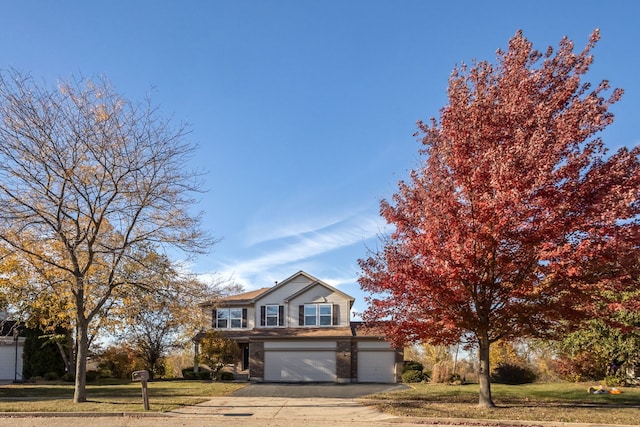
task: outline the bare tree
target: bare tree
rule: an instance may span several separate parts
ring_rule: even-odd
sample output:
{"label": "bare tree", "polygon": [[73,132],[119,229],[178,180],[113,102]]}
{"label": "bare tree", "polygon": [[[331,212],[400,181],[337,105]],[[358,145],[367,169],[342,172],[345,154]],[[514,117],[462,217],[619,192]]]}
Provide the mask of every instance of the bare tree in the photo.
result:
{"label": "bare tree", "polygon": [[199,189],[199,175],[185,166],[196,147],[186,142],[184,125],[174,127],[169,120],[162,118],[150,102],[136,103],[119,96],[105,78],[83,79],[60,83],[55,87],[36,83],[33,78],[16,71],[0,73],[0,239],[37,272],[42,281],[60,295],[68,296],[73,310],[77,352],[74,402],[86,402],[86,363],[89,344],[88,329],[103,308],[113,300],[115,293],[130,281],[122,265],[133,261],[144,267],[144,259],[136,259],[147,245],[178,249],[186,254],[203,253],[214,241],[201,230],[200,215],[193,213],[194,195]]}

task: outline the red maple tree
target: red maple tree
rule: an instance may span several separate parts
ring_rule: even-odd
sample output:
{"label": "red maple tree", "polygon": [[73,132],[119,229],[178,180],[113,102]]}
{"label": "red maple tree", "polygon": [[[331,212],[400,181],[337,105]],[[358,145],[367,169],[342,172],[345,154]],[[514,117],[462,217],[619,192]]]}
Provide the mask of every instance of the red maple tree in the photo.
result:
{"label": "red maple tree", "polygon": [[574,53],[573,42],[563,37],[557,51],[549,47],[544,54],[536,51],[520,31],[509,41],[507,52],[498,50],[496,66],[486,61],[455,68],[449,80],[448,103],[441,111],[439,124],[435,117],[428,123],[418,122],[424,159],[390,201],[381,201],[381,214],[395,230],[382,241],[382,249],[359,261],[363,272],[359,280],[362,289],[371,294],[363,320],[373,324],[384,321],[387,337],[397,345],[417,340],[440,344],[457,342],[463,335],[470,336],[477,346],[480,365],[480,406],[493,406],[490,384],[489,347],[496,340],[527,336],[556,336],[592,314],[606,290],[620,290],[638,283],[633,267],[640,239],[638,218],[640,179],[639,148],[622,148],[610,155],[597,134],[614,120],[608,108],[621,98],[622,90],[611,90],[606,80],[594,88],[581,81],[593,60],[591,52],[600,36],[596,29],[582,53]]}

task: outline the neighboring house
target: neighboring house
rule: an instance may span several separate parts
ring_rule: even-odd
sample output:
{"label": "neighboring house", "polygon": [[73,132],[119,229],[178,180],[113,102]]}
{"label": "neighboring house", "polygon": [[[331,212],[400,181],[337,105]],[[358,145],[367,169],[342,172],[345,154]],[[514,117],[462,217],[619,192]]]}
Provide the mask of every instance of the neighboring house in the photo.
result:
{"label": "neighboring house", "polygon": [[[252,382],[366,382],[395,383],[401,380],[403,349],[394,349],[380,336],[365,332],[359,323],[351,322],[350,315],[354,298],[302,271],[301,271],[274,286],[229,297],[213,303],[201,305],[211,319],[210,327],[220,332],[224,337],[235,340],[242,350],[241,368]],[[199,340],[206,335],[203,331],[194,338],[197,353]]]}
{"label": "neighboring house", "polygon": [[[5,320],[0,320],[0,381],[4,382],[11,381],[23,381],[23,352],[25,339],[24,334],[24,329],[23,325],[15,321]],[[4,318],[0,312],[0,319]]]}

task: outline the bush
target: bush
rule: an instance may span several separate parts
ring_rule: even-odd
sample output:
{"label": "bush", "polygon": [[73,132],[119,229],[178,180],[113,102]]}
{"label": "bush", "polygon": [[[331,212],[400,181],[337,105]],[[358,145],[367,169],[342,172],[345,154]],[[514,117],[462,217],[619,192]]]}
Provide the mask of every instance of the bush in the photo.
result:
{"label": "bush", "polygon": [[534,372],[529,368],[517,365],[505,363],[500,365],[494,369],[491,378],[492,382],[513,385],[531,383],[535,381],[536,376]]}
{"label": "bush", "polygon": [[415,383],[422,382],[424,379],[424,375],[421,371],[415,370],[406,370],[406,371],[402,373],[402,379],[403,383]]}
{"label": "bush", "polygon": [[75,380],[75,376],[71,373],[64,373],[60,379],[65,382],[74,382]]}
{"label": "bush", "polygon": [[189,380],[211,380],[211,372],[201,369],[197,372],[194,372],[194,367],[192,367],[182,369],[182,375],[184,379]]}
{"label": "bush", "polygon": [[47,381],[55,381],[59,379],[59,376],[57,372],[49,372],[44,375],[44,379]]}
{"label": "bush", "polygon": [[233,373],[225,371],[221,372],[219,372],[216,379],[220,381],[231,381],[235,378],[234,377]]}
{"label": "bush", "polygon": [[418,371],[422,372],[424,369],[423,365],[419,362],[415,361],[405,361],[403,367],[403,373],[407,371]]}
{"label": "bush", "polygon": [[98,371],[92,370],[91,371],[87,371],[85,376],[87,382],[94,382],[98,379],[99,375]]}
{"label": "bush", "polygon": [[554,360],[552,366],[554,373],[564,380],[573,382],[592,381],[596,381],[605,378],[606,374],[606,365],[593,356],[594,355],[587,352],[583,352],[571,357],[563,356]]}
{"label": "bush", "polygon": [[604,378],[603,383],[608,387],[623,387],[627,385],[627,379],[619,375],[611,375]]}

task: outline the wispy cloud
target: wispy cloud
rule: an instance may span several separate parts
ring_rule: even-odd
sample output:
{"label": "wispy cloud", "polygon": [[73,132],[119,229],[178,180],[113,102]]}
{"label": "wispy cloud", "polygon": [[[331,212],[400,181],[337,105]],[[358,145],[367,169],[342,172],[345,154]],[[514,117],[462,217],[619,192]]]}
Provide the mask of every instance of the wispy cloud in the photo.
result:
{"label": "wispy cloud", "polygon": [[[224,277],[232,277],[237,282],[250,287],[264,286],[266,280],[281,280],[296,271],[291,271],[291,265],[299,266],[304,264],[309,265],[313,264],[315,258],[337,250],[357,244],[362,244],[366,241],[379,235],[383,230],[384,224],[379,217],[352,216],[344,219],[335,219],[331,221],[310,221],[285,227],[266,233],[259,233],[265,238],[256,240],[253,246],[243,252],[244,256],[221,263],[219,273]],[[344,277],[330,280],[334,284],[354,282],[354,277]],[[261,283],[252,283],[258,275]],[[282,276],[283,271],[287,272]],[[316,227],[311,226],[316,223]]]}

